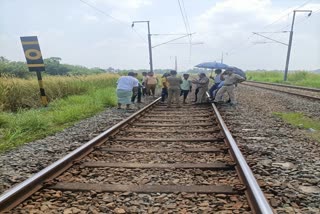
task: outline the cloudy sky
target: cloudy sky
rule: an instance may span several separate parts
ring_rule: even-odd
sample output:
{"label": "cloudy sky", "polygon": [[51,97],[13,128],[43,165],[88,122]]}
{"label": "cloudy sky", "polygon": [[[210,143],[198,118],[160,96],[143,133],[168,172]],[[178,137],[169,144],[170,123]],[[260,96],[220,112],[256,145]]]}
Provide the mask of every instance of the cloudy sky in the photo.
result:
{"label": "cloudy sky", "polygon": [[[304,69],[311,70],[320,68],[320,0],[182,0],[37,0],[0,0],[0,55],[12,60],[21,61],[25,60],[20,42],[20,36],[38,36],[43,56],[47,58],[52,56],[61,57],[63,63],[76,64],[91,67],[109,67],[130,69],[149,68],[148,56],[147,27],[146,23],[136,24],[133,29],[130,24],[135,20],[150,20],[151,34],[184,34],[191,32],[196,34],[173,42],[153,48],[153,54],[154,68],[173,68],[175,55],[178,60],[178,71],[188,69],[199,63],[206,61],[220,61],[223,52],[224,63],[245,69],[284,69],[287,50],[287,46],[263,38],[251,32],[259,32],[263,35],[284,43],[288,43],[289,33],[280,31],[289,31],[294,9],[313,9],[313,14],[308,18],[308,13],[297,13],[294,29],[293,44],[289,69]],[[157,45],[181,36],[182,35],[152,35],[152,45]],[[183,16],[187,20],[185,25]],[[182,16],[180,6],[183,12]]]}

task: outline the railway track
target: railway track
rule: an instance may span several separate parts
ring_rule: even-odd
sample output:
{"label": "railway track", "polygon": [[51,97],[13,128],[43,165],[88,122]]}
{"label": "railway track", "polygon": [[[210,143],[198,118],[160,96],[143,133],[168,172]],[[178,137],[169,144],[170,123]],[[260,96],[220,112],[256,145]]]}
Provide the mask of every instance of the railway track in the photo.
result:
{"label": "railway track", "polygon": [[129,213],[273,213],[271,209],[233,138],[214,105],[186,105],[181,108],[167,108],[159,103],[158,99],[152,103],[93,139],[71,153],[0,196],[0,212],[27,213]]}
{"label": "railway track", "polygon": [[289,94],[306,98],[319,101],[320,99],[320,89],[303,87],[280,84],[272,83],[261,82],[251,81],[247,81],[242,84],[246,85],[256,87],[269,90],[280,92]]}

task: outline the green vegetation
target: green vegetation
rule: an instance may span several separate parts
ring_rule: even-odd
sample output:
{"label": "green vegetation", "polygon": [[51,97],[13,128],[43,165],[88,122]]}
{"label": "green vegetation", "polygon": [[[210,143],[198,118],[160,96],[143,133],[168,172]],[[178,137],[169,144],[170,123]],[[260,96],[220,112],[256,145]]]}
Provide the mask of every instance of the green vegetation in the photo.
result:
{"label": "green vegetation", "polygon": [[[47,95],[50,101],[52,101],[72,95],[77,95],[86,93],[91,90],[95,89],[99,89],[109,87],[115,87],[115,82],[119,76],[116,74],[97,74],[99,75],[79,76],[47,76],[43,78],[44,86]],[[6,77],[0,77],[0,111],[17,111],[22,108],[36,108],[41,106],[40,99],[38,82],[36,78],[29,79],[25,79]]]}
{"label": "green vegetation", "polygon": [[288,113],[280,113],[278,112],[273,114],[281,118],[286,122],[294,126],[301,128],[307,129],[311,129],[315,130],[313,132],[309,132],[311,136],[315,139],[320,142],[320,121],[318,120],[313,119],[306,116],[301,113],[290,112]]}
{"label": "green vegetation", "polygon": [[54,133],[72,125],[77,121],[91,116],[101,111],[106,107],[116,105],[116,95],[115,91],[116,81],[119,76],[116,74],[97,74],[99,75],[79,76],[46,76],[43,81],[46,93],[50,101],[48,108],[41,108],[38,81],[34,78],[30,79],[26,79],[7,77],[0,77],[0,152],[4,151],[34,140],[39,139]]}
{"label": "green vegetation", "polygon": [[288,81],[286,82],[283,81],[283,72],[275,71],[248,71],[246,72],[247,78],[248,80],[265,82],[269,82],[294,85],[309,87],[320,88],[320,74],[305,71],[293,72],[289,72],[288,77]]}
{"label": "green vegetation", "polygon": [[91,116],[102,110],[107,106],[116,106],[116,98],[115,87],[109,86],[104,88],[96,89],[91,88],[85,95],[75,95],[62,99],[57,100],[50,103],[48,108],[43,108],[28,110],[20,110],[16,113],[0,112],[0,152],[2,152],[31,141],[42,138],[46,136],[54,133],[72,125],[77,121]]}
{"label": "green vegetation", "polygon": [[[63,64],[60,62],[62,59],[58,57],[51,57],[44,60],[45,66],[45,70],[42,75],[84,75],[97,74],[106,73],[106,69],[96,68],[92,68],[90,69],[83,66],[66,64]],[[4,57],[0,56],[0,77],[6,76],[7,77],[28,78],[32,77],[36,77],[35,72],[29,72],[27,66],[25,62],[10,61]]]}

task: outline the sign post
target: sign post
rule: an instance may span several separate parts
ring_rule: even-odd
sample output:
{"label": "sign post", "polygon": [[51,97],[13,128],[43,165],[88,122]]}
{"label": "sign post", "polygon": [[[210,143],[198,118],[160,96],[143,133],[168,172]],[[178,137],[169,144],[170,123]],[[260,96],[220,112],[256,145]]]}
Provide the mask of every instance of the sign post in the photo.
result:
{"label": "sign post", "polygon": [[26,37],[20,37],[23,48],[27,63],[28,68],[30,72],[36,71],[38,82],[40,89],[41,101],[43,105],[43,106],[47,106],[48,102],[43,85],[42,77],[40,72],[45,70],[45,67],[40,48],[38,40],[36,36],[30,36]]}

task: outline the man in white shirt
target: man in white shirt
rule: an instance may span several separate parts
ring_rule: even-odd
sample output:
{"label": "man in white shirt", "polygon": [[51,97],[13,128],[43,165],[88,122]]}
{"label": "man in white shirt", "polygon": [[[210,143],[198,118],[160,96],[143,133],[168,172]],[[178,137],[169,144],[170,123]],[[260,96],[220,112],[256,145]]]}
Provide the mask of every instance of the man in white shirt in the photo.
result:
{"label": "man in white shirt", "polygon": [[130,110],[131,99],[133,91],[138,90],[139,83],[137,79],[135,78],[134,77],[134,73],[129,71],[128,76],[123,76],[118,79],[117,84],[117,89],[118,105],[118,109],[121,109],[121,105],[124,104],[126,104],[126,109],[129,110]]}

